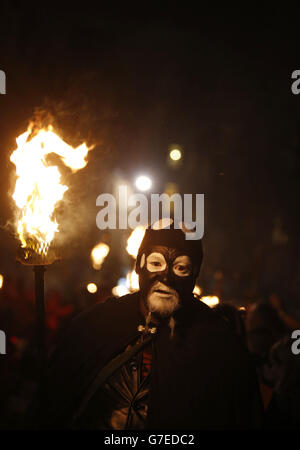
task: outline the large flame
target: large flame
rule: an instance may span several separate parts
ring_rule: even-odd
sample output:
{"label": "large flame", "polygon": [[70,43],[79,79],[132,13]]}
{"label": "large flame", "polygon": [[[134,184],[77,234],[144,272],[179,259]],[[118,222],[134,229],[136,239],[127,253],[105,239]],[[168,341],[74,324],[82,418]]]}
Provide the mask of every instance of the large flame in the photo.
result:
{"label": "large flame", "polygon": [[33,247],[37,253],[46,255],[50,244],[58,230],[58,225],[53,215],[56,206],[69,188],[61,183],[61,175],[57,166],[47,165],[46,156],[53,153],[61,157],[64,164],[74,172],[85,167],[87,163],[86,158],[89,148],[84,143],[76,148],[72,147],[65,142],[54,132],[52,127],[41,129],[37,133],[32,133],[33,125],[31,124],[26,131],[17,138],[17,148],[12,154],[10,159],[16,166],[17,179],[13,198],[19,210],[19,217],[17,228],[22,247]]}

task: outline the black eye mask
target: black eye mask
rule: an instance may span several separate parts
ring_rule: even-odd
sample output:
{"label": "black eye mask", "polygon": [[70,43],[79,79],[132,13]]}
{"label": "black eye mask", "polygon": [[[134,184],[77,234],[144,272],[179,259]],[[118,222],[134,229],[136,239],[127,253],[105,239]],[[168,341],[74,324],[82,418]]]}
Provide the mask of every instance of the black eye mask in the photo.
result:
{"label": "black eye mask", "polygon": [[[146,248],[138,262],[139,268],[137,265],[136,270],[139,275],[139,279],[140,289],[143,296],[146,297],[153,284],[158,281],[177,291],[182,302],[188,297],[189,299],[192,294],[195,283],[197,270],[190,259],[189,275],[181,276],[176,273],[181,273],[178,270],[174,271],[174,261],[180,256],[184,255],[186,254],[177,249],[164,246],[155,246],[157,245]],[[162,264],[161,271],[159,267],[152,269],[156,271],[149,271],[149,264],[147,264],[147,258],[153,253],[157,253],[163,256],[160,260],[165,260],[166,264]]]}

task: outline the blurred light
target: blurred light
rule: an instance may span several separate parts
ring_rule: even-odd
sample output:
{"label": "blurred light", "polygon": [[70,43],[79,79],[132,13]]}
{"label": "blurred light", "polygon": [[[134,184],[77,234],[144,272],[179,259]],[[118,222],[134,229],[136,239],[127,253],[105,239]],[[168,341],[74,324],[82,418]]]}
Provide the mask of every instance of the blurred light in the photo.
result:
{"label": "blurred light", "polygon": [[120,297],[128,294],[129,292],[126,286],[115,286],[112,290],[112,294],[116,297]]}
{"label": "blurred light", "polygon": [[120,278],[118,281],[118,285],[113,288],[112,290],[112,294],[116,297],[120,297],[130,293],[130,292],[126,285],[127,284],[126,279],[127,278]]}
{"label": "blurred light", "polygon": [[216,296],[204,296],[199,299],[203,302],[210,307],[213,307],[219,304],[219,298]]}
{"label": "blurred light", "polygon": [[[118,280],[118,284],[112,290],[112,294],[117,297],[120,297],[128,294],[133,291],[129,290],[130,286],[130,280],[131,282],[129,275],[132,272],[129,272],[126,278],[123,277]],[[133,279],[132,282],[133,283],[134,283]]]}
{"label": "blurred light", "polygon": [[92,294],[96,293],[98,289],[96,284],[94,283],[89,283],[87,286],[87,288],[88,292]]}
{"label": "blurred light", "polygon": [[200,286],[196,285],[195,286],[193,291],[193,295],[194,294],[198,296],[200,296],[202,292],[202,290]]}
{"label": "blurred light", "polygon": [[178,149],[175,149],[171,150],[169,154],[170,158],[174,161],[177,161],[181,159],[182,155],[181,151]]}
{"label": "blurred light", "polygon": [[4,279],[3,275],[0,274],[0,290],[3,286]]}
{"label": "blurred light", "polygon": [[133,292],[139,290],[139,277],[137,273],[134,270],[130,272],[129,271],[126,277],[126,286],[130,292]]}
{"label": "blurred light", "polygon": [[142,175],[144,176],[140,176],[137,178],[135,183],[137,188],[141,191],[146,191],[150,189],[152,185],[152,182],[150,178],[146,176]]}
{"label": "blurred light", "polygon": [[127,241],[127,245],[126,249],[127,253],[133,257],[134,258],[136,258],[138,253],[139,248],[142,241],[145,233],[146,227],[142,226],[137,226],[132,232],[129,237]]}
{"label": "blurred light", "polygon": [[99,243],[99,244],[95,246],[91,252],[91,256],[93,268],[99,271],[104,261],[110,250],[109,246],[108,245],[103,243]]}

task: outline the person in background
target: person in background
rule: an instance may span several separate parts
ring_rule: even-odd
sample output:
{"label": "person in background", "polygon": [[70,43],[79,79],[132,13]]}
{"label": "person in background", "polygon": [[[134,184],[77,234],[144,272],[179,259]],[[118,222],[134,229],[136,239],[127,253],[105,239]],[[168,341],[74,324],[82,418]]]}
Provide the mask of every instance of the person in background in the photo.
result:
{"label": "person in background", "polygon": [[278,295],[274,293],[269,298],[269,303],[276,312],[279,318],[286,327],[286,331],[285,335],[276,341],[269,350],[266,360],[262,367],[262,377],[266,383],[273,389],[273,394],[270,402],[266,410],[266,427],[273,429],[300,429],[300,357],[292,353],[292,343],[291,334],[293,330],[300,329],[300,320],[288,313],[283,308],[282,303]]}

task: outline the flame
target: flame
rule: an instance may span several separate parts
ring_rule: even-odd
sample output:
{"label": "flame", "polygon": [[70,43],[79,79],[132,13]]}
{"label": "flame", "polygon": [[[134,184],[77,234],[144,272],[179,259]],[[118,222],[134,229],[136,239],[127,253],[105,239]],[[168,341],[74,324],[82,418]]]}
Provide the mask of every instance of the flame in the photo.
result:
{"label": "flame", "polygon": [[0,289],[2,289],[4,281],[4,278],[2,274],[0,274]]}
{"label": "flame", "polygon": [[107,244],[103,243],[99,243],[92,249],[91,254],[92,264],[94,269],[96,270],[100,270],[103,263],[110,250],[109,246]]}
{"label": "flame", "polygon": [[131,255],[134,258],[136,258],[138,253],[139,248],[142,241],[145,233],[146,227],[140,225],[133,230],[127,241],[127,245],[126,250],[130,256]]}
{"label": "flame", "polygon": [[17,179],[13,198],[19,210],[19,219],[17,225],[17,231],[23,247],[30,247],[39,254],[46,255],[50,244],[58,230],[58,225],[53,216],[56,205],[63,197],[68,187],[60,183],[61,175],[57,166],[51,166],[46,163],[46,156],[53,152],[61,157],[64,164],[74,172],[85,167],[87,163],[86,157],[90,149],[84,143],[76,148],[72,147],[65,142],[54,132],[52,127],[44,128],[33,134],[33,124],[30,124],[27,130],[16,139],[17,148],[12,154],[10,160],[16,167]]}
{"label": "flame", "polygon": [[113,287],[112,292],[112,294],[116,297],[121,297],[130,293],[135,292],[139,290],[139,281],[138,274],[133,270],[134,271],[129,271],[126,276],[126,278],[119,278],[117,286]]}
{"label": "flame", "polygon": [[200,298],[200,300],[210,307],[213,307],[219,304],[219,298],[216,296],[204,296]]}
{"label": "flame", "polygon": [[119,279],[117,284],[112,290],[112,294],[116,297],[120,297],[130,293],[130,291],[127,286],[127,279],[123,277]]}
{"label": "flame", "polygon": [[200,296],[202,292],[202,288],[198,285],[195,285],[193,292],[194,295],[199,296]]}
{"label": "flame", "polygon": [[134,292],[138,290],[139,290],[139,277],[135,270],[132,271],[127,273],[126,280],[126,286],[130,292]]}

